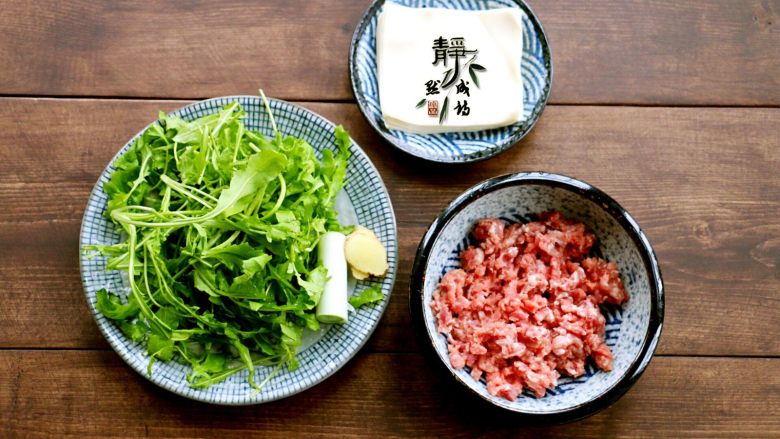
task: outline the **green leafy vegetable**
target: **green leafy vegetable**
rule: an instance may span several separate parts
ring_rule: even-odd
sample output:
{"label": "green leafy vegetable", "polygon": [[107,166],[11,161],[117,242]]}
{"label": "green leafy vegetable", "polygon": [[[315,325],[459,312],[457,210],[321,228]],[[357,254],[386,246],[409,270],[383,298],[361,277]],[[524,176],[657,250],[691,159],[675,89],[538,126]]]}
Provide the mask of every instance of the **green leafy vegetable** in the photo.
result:
{"label": "green leafy vegetable", "polygon": [[335,131],[336,151],[325,150],[320,161],[314,149],[305,140],[276,133],[273,139],[247,128],[242,120],[246,114],[236,101],[214,114],[189,122],[178,117],[161,114],[159,121],[146,130],[115,164],[115,170],[103,187],[108,197],[107,215],[128,238],[120,244],[86,247],[107,256],[107,269],[126,271],[131,289],[126,301],[104,289],[97,292],[97,310],[115,322],[127,337],[144,345],[150,358],[149,374],[155,361],[178,361],[193,368],[188,380],[192,387],[204,388],[248,367],[250,384],[259,390],[254,380],[254,365],[297,368],[295,353],[300,344],[304,328],[320,329],[313,314],[327,279],[327,270],[318,263],[315,250],[321,235],[330,230],[343,231],[334,209],[335,196],[344,186],[351,139],[340,125]]}
{"label": "green leafy vegetable", "polygon": [[137,315],[139,311],[139,307],[134,297],[131,297],[127,304],[122,304],[117,296],[109,294],[106,289],[100,289],[96,294],[97,301],[96,306],[99,311],[108,318],[116,320],[126,320]]}
{"label": "green leafy vegetable", "polygon": [[364,289],[356,295],[350,297],[349,302],[356,309],[362,306],[379,302],[383,300],[384,296],[382,290],[377,286],[372,286]]}

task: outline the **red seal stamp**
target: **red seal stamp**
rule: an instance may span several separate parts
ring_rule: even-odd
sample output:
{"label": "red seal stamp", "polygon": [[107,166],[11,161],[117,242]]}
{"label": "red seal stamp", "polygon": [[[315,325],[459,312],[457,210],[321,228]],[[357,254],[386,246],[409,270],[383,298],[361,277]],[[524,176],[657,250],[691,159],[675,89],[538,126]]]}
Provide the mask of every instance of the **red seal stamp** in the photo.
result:
{"label": "red seal stamp", "polygon": [[439,110],[438,101],[434,100],[428,100],[427,103],[427,108],[428,116],[434,117],[439,115]]}

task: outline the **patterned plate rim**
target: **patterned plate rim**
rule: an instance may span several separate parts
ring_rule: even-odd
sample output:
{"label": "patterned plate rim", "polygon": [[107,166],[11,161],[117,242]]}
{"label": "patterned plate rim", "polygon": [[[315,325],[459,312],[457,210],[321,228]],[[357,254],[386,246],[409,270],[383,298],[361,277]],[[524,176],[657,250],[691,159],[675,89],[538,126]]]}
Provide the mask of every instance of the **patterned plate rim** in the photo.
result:
{"label": "patterned plate rim", "polygon": [[537,123],[547,104],[551,90],[554,72],[552,60],[552,52],[547,35],[540,21],[530,6],[523,0],[511,0],[526,14],[533,25],[539,39],[547,72],[542,96],[524,125],[518,129],[508,138],[491,148],[448,158],[443,156],[429,156],[418,154],[414,148],[383,130],[371,116],[366,99],[360,88],[360,79],[358,73],[357,60],[358,45],[370,22],[377,12],[379,8],[383,6],[386,0],[373,0],[362,16],[354,33],[351,41],[348,58],[351,87],[361,113],[375,131],[393,146],[407,154],[431,162],[455,164],[473,163],[493,157],[507,150],[528,135]]}
{"label": "patterned plate rim", "polygon": [[[83,248],[85,236],[85,228],[87,213],[96,194],[102,191],[101,179],[110,170],[113,163],[150,127],[157,121],[148,124],[125,143],[109,161],[98,178],[90,193],[82,220],[79,233],[79,267],[84,295],[91,314],[102,335],[125,364],[148,381],[159,387],[185,398],[214,405],[235,406],[257,405],[275,401],[292,396],[314,387],[333,375],[343,367],[363,348],[375,331],[389,304],[396,280],[398,264],[398,242],[397,223],[390,196],[379,171],[359,144],[350,136],[352,156],[357,154],[361,156],[371,175],[376,177],[381,187],[381,199],[387,203],[391,229],[391,241],[393,254],[388,254],[390,263],[387,274],[382,281],[388,288],[385,298],[378,306],[379,312],[371,323],[370,329],[362,334],[354,348],[346,353],[329,372],[299,387],[293,388],[269,399],[258,399],[259,393],[253,398],[246,394],[234,402],[207,398],[208,393],[189,394],[156,379],[154,375],[150,376],[144,371],[132,364],[128,353],[108,331],[107,325],[112,324],[100,315],[90,299],[91,295],[87,288],[86,272],[83,263]],[[237,100],[259,100],[259,96],[247,95],[227,95],[193,102],[166,113],[170,115],[178,115],[212,101]],[[319,120],[325,125],[334,129],[336,125],[328,119],[319,114],[300,105],[279,99],[268,98],[269,104],[292,107]],[[266,111],[261,104],[262,111]]]}

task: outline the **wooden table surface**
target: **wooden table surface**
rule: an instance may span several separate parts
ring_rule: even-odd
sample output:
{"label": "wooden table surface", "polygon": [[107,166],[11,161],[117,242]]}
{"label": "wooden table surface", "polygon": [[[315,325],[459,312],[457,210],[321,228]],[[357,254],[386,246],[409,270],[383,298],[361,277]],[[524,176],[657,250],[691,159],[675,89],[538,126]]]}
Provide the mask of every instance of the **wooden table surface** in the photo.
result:
{"label": "wooden table surface", "polygon": [[[590,0],[530,0],[550,37],[555,72],[550,103],[534,131],[510,151],[490,160],[468,166],[433,166],[397,152],[372,131],[356,107],[349,84],[347,57],[350,38],[368,1],[83,2],[3,0],[0,17],[0,437],[205,436],[232,437],[260,436],[553,437],[655,436],[780,437],[780,0]],[[158,110],[171,110],[197,99],[232,94],[254,94],[259,86],[275,97],[297,102],[333,121],[344,124],[380,170],[393,201],[399,229],[400,259],[397,281],[387,312],[367,345],[340,372],[309,391],[278,402],[242,408],[217,407],[186,400],[156,387],[125,365],[102,338],[86,305],[78,270],[78,231],[88,195],[102,169],[122,144],[154,118]],[[521,170],[542,170],[575,176],[603,189],[629,210],[645,230],[660,259],[666,287],[665,329],[656,355],[640,381],[614,406],[584,421],[560,426],[530,428],[499,412],[474,408],[447,377],[434,374],[411,330],[408,309],[408,282],[414,251],[431,220],[457,194],[485,178]]]}

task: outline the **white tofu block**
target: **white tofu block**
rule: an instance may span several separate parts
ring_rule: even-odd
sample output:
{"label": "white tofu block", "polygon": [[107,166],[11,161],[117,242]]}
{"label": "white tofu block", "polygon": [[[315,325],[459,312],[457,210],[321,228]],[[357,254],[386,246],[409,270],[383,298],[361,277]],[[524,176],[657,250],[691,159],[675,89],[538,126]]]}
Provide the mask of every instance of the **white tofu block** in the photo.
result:
{"label": "white tofu block", "polygon": [[[410,8],[387,2],[379,18],[377,33],[377,57],[380,106],[387,128],[419,133],[431,133],[461,131],[473,131],[504,126],[523,120],[523,91],[521,71],[522,47],[522,11],[514,7],[481,11],[469,11],[432,8]],[[457,47],[461,47],[467,52],[458,58],[459,79],[446,90],[441,89],[447,69],[455,70]],[[429,115],[429,101],[435,102],[439,113],[443,112],[444,98],[448,98],[447,118],[440,124],[439,115]],[[469,67],[472,63],[484,67],[485,71],[475,71],[479,84],[475,84],[469,73]],[[428,94],[427,81],[439,81],[438,94]],[[456,84],[460,84],[462,79],[469,90],[469,96],[457,92]],[[423,98],[425,102],[420,108],[415,107]],[[456,108],[460,103],[461,111],[459,116]],[[465,103],[469,111],[464,110]]]}

